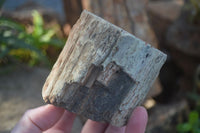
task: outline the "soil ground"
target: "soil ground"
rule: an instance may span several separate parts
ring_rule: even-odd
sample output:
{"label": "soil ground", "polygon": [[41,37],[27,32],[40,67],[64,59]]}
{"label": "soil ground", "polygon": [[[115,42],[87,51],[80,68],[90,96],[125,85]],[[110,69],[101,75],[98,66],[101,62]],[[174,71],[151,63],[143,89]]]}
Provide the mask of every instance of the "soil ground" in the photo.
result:
{"label": "soil ground", "polygon": [[[29,109],[43,105],[44,105],[41,94],[42,87],[50,70],[42,68],[30,68],[26,67],[22,66],[24,67],[19,67],[14,70],[0,74],[0,133],[8,133],[15,125],[19,120],[26,110]],[[80,133],[80,132],[82,125],[80,119],[76,118],[74,126],[72,130],[73,133]]]}

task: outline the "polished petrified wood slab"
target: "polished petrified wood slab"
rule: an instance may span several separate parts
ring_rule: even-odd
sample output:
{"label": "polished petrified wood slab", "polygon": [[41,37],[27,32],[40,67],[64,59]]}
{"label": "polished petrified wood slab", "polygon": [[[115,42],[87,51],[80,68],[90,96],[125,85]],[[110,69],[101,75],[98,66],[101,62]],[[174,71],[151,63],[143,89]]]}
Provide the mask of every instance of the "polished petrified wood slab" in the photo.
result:
{"label": "polished petrified wood slab", "polygon": [[108,122],[116,126],[121,126],[125,125],[134,108],[139,104],[140,104],[145,97],[149,89],[158,75],[160,69],[166,60],[166,56],[165,54],[127,32],[95,15],[87,11],[83,11],[79,19],[72,29],[66,44],[46,81],[44,85],[42,93],[44,101],[64,108],[70,111],[84,116],[95,121]]}

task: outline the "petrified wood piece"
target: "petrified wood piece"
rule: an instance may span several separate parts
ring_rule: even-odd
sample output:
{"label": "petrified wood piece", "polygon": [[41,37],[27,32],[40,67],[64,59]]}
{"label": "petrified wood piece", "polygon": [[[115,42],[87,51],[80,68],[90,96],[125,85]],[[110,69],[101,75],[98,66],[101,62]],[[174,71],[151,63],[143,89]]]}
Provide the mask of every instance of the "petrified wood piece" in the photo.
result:
{"label": "petrified wood piece", "polygon": [[[118,26],[132,34],[144,41],[151,44],[153,47],[158,48],[158,42],[154,32],[152,28],[149,23],[149,21],[146,10],[149,0],[81,0],[82,2],[83,9],[85,9],[95,14],[112,23]],[[158,95],[162,92],[162,87],[160,83],[159,78],[157,78],[154,83],[150,89],[150,92],[148,93],[148,97],[154,97]]]}
{"label": "petrified wood piece", "polygon": [[125,125],[134,108],[141,103],[159,73],[159,71],[166,59],[166,55],[139,39],[138,39],[129,33],[87,11],[83,11],[79,19],[72,29],[67,42],[44,85],[42,93],[44,101],[64,108],[70,111],[84,116],[95,121],[108,122],[116,126],[121,126]]}

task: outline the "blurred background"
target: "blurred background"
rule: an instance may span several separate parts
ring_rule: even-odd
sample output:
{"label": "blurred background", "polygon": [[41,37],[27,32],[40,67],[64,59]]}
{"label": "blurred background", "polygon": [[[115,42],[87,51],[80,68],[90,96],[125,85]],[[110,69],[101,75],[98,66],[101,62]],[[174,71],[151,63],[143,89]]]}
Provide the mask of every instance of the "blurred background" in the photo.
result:
{"label": "blurred background", "polygon": [[[160,74],[150,91],[143,105],[148,109],[149,119],[146,133],[200,133],[200,0],[55,0],[0,0],[0,133],[8,133],[14,126],[27,109],[39,106],[44,104],[41,95],[41,90],[46,78],[64,45],[67,40],[71,28],[78,18],[82,10],[86,9],[124,29],[162,51],[168,55],[167,60],[160,72]],[[85,121],[84,118],[78,117],[75,121],[72,132],[79,133]]]}

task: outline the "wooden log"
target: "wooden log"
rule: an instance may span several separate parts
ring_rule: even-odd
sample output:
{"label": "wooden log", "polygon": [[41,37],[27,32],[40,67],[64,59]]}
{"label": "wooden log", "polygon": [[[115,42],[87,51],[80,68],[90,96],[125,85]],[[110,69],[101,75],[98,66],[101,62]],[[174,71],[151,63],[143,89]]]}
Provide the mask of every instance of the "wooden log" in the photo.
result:
{"label": "wooden log", "polygon": [[116,26],[89,12],[84,10],[76,24],[73,27],[71,31],[67,42],[45,83],[43,89],[42,93],[44,101],[64,108],[70,111],[95,121],[108,122],[116,126],[121,126],[125,125],[133,110],[136,106],[140,104],[145,97],[149,89],[158,75],[161,67],[164,63],[167,56],[160,51],[152,47],[148,44]]}

